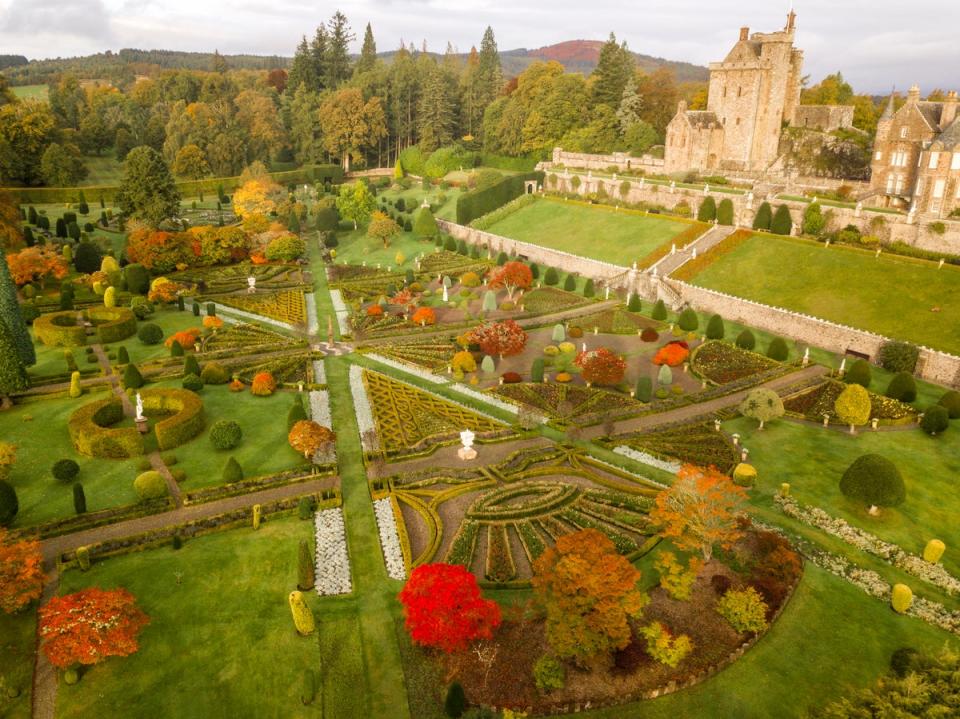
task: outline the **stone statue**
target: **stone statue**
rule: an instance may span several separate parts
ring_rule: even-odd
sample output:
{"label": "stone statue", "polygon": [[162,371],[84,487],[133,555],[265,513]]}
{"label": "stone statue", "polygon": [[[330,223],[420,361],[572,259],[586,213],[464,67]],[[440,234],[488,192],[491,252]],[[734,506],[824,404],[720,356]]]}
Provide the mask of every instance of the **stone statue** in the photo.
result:
{"label": "stone statue", "polygon": [[477,451],[472,446],[475,439],[475,434],[470,430],[468,429],[460,432],[460,435],[462,446],[458,451],[458,455],[461,460],[467,461],[477,458]]}
{"label": "stone statue", "polygon": [[136,414],[135,421],[141,421],[145,419],[143,412],[143,403],[142,398],[139,392],[136,395]]}

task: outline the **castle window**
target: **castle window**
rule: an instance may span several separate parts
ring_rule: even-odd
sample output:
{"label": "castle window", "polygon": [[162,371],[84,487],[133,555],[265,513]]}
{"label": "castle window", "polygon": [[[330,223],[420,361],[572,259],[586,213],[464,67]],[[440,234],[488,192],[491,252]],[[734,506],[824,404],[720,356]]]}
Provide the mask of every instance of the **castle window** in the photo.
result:
{"label": "castle window", "polygon": [[900,194],[903,192],[904,184],[904,179],[902,175],[898,175],[896,178],[895,190],[895,194]]}
{"label": "castle window", "polygon": [[738,87],[737,93],[737,97],[741,97],[742,95],[742,87]]}
{"label": "castle window", "polygon": [[727,94],[727,89],[728,88],[724,87],[722,93],[722,97],[725,98],[726,98]]}
{"label": "castle window", "polygon": [[944,195],[945,191],[945,179],[937,179],[934,185],[933,194],[933,199],[942,199]]}
{"label": "castle window", "polygon": [[903,127],[900,131],[900,138],[902,139],[906,139],[908,134],[908,129],[907,127]]}
{"label": "castle window", "polygon": [[891,174],[887,176],[886,189],[886,194],[892,194],[894,193],[896,177]]}
{"label": "castle window", "polygon": [[952,158],[950,169],[953,170],[960,170],[960,151],[958,151],[953,153]]}
{"label": "castle window", "polygon": [[883,155],[882,151],[877,151],[875,154],[875,161],[879,161],[882,160]]}
{"label": "castle window", "polygon": [[937,169],[939,162],[939,152],[934,151],[930,153],[929,169]]}
{"label": "castle window", "polygon": [[736,125],[739,126],[740,124],[740,117],[736,118]]}

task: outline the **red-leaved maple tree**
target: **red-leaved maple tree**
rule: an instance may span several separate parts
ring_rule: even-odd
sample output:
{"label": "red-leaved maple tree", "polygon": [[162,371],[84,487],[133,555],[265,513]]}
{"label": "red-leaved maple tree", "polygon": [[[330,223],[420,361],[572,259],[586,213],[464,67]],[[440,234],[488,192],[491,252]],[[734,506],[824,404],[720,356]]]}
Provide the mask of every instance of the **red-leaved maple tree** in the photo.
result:
{"label": "red-leaved maple tree", "polygon": [[614,385],[622,381],[626,367],[624,359],[607,348],[600,348],[579,353],[573,362],[581,369],[581,374],[584,380],[591,383],[601,385]]}
{"label": "red-leaved maple tree", "polygon": [[489,285],[492,289],[506,289],[508,300],[513,300],[514,295],[518,289],[528,289],[532,284],[533,279],[530,267],[524,263],[515,261],[510,261],[499,267],[494,268],[490,274]]}
{"label": "red-leaved maple tree", "polygon": [[485,323],[474,329],[470,334],[470,341],[479,344],[483,352],[488,355],[496,355],[503,357],[519,354],[524,350],[527,339],[527,333],[514,320],[506,320],[501,322]]}
{"label": "red-leaved maple tree", "polygon": [[149,622],[149,617],[137,607],[135,597],[125,589],[106,590],[94,587],[52,599],[39,609],[39,632],[44,652],[53,666],[65,669],[77,664],[92,665],[112,656],[127,656],[138,651],[138,635]]}
{"label": "red-leaved maple tree", "polygon": [[687,551],[701,551],[705,560],[710,561],[715,544],[728,549],[742,534],[737,521],[747,493],[715,468],[704,469],[688,464],[681,468],[673,485],[656,496],[654,509],[649,514],[652,525],[659,527],[662,536],[673,541],[678,548]]}
{"label": "red-leaved maple tree", "polygon": [[404,606],[407,630],[414,641],[425,646],[438,648],[448,653],[466,650],[475,640],[492,638],[493,632],[501,622],[501,614],[497,602],[483,598],[474,576],[464,566],[438,563],[416,567],[399,595],[399,599]]}
{"label": "red-leaved maple tree", "polygon": [[6,613],[14,613],[41,596],[44,575],[42,567],[42,558],[39,541],[35,539],[10,540],[5,529],[0,528],[0,609]]}

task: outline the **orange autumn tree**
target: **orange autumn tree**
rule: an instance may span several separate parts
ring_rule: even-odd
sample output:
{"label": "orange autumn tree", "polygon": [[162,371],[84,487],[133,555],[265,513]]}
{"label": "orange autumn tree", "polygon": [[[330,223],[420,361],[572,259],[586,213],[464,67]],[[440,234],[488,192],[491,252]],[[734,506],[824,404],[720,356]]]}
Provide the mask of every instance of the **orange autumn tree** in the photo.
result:
{"label": "orange autumn tree", "polygon": [[20,286],[33,282],[38,282],[42,288],[48,278],[61,279],[68,275],[69,269],[61,254],[49,247],[32,246],[24,249],[17,253],[7,255],[7,260],[11,275],[14,283]]}
{"label": "orange autumn tree", "polygon": [[580,368],[583,379],[589,383],[600,385],[615,385],[622,381],[626,368],[624,359],[606,347],[579,353],[573,363]]}
{"label": "orange autumn tree", "polygon": [[288,440],[291,447],[295,450],[303,454],[306,459],[310,460],[320,451],[325,449],[335,441],[336,435],[330,429],[310,420],[302,420],[295,423],[288,434]]}
{"label": "orange autumn tree", "polygon": [[690,353],[688,348],[685,343],[675,342],[670,342],[660,348],[651,361],[656,365],[667,365],[671,367],[675,367],[680,365],[689,358]]}
{"label": "orange autumn tree", "polygon": [[190,328],[190,329],[179,331],[167,338],[164,343],[166,347],[171,348],[174,342],[179,343],[184,350],[193,349],[200,336],[201,332],[200,328]]}
{"label": "orange autumn tree", "polygon": [[35,539],[15,541],[10,539],[6,530],[0,527],[0,609],[8,614],[14,613],[41,596],[44,576],[39,541]]}
{"label": "orange autumn tree", "polygon": [[149,622],[149,617],[137,607],[135,597],[125,589],[106,590],[93,587],[75,593],[53,598],[39,609],[39,633],[42,643],[42,649],[51,663],[64,670],[77,664],[92,665],[112,656],[127,656],[138,651],[138,635]]}
{"label": "orange autumn tree", "polygon": [[704,469],[691,465],[684,465],[677,474],[677,479],[672,486],[657,495],[654,508],[650,514],[650,521],[660,529],[661,536],[671,540],[682,551],[701,551],[705,561],[710,561],[715,544],[727,549],[743,534],[737,522],[747,495],[744,490],[714,468]]}
{"label": "orange autumn tree", "polygon": [[535,562],[532,583],[539,601],[546,611],[546,637],[553,651],[559,658],[572,658],[582,665],[608,659],[612,652],[626,646],[631,638],[630,620],[638,618],[648,599],[638,586],[642,574],[626,558],[618,554],[612,541],[597,529],[585,529],[558,538],[554,546],[546,550]]}
{"label": "orange autumn tree", "polygon": [[429,307],[419,307],[411,317],[411,321],[416,325],[423,326],[436,324],[436,315],[433,309]]}
{"label": "orange autumn tree", "polygon": [[493,289],[506,289],[508,300],[512,301],[514,295],[518,289],[529,289],[533,280],[531,268],[524,263],[516,261],[510,261],[492,271],[489,280],[489,286]]}

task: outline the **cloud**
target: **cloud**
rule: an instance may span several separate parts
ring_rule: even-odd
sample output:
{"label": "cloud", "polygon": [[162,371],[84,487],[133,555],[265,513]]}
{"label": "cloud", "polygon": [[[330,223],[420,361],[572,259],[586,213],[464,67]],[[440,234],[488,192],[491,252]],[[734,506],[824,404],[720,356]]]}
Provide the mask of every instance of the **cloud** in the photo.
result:
{"label": "cloud", "polygon": [[[34,57],[77,54],[130,47],[245,53],[291,55],[302,33],[308,35],[339,6],[359,36],[370,21],[380,50],[395,49],[402,39],[419,47],[424,39],[431,50],[442,51],[449,40],[463,52],[478,44],[487,24],[494,28],[500,49],[536,48],[571,39],[606,39],[611,29],[636,52],[705,65],[724,58],[743,24],[755,31],[772,31],[783,27],[789,3],[766,0],[682,0],[628,4],[620,0],[445,0],[339,0],[336,5],[319,6],[309,0],[234,0],[228,3],[191,0],[0,0],[0,48]],[[795,0],[798,22],[797,45],[805,51],[805,70],[814,82],[839,69],[858,91],[884,92],[894,83],[903,88],[919,81],[923,87],[955,85],[955,68],[960,66],[960,50],[952,23],[928,21],[943,16],[945,0]]]}
{"label": "cloud", "polygon": [[53,35],[108,42],[113,40],[110,24],[110,19],[102,0],[14,0],[0,16],[0,32],[32,36],[38,34]]}

